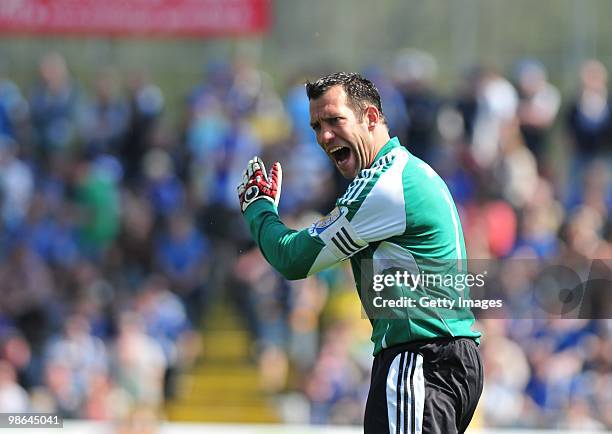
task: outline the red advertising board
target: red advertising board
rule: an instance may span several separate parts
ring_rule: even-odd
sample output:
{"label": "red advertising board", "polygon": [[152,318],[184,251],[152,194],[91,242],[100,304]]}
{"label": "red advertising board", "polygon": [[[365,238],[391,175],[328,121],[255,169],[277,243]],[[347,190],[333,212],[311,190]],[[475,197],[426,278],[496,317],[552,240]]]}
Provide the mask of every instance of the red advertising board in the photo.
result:
{"label": "red advertising board", "polygon": [[271,18],[271,0],[0,0],[0,32],[8,33],[121,35],[143,35],[212,36],[245,35],[262,33],[269,29]]}

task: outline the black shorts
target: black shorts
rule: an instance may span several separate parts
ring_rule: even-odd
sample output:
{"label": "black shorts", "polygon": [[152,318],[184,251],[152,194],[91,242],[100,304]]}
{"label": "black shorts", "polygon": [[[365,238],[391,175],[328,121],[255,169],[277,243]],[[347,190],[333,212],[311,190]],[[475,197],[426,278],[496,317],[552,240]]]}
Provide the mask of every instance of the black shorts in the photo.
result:
{"label": "black shorts", "polygon": [[365,410],[364,434],[447,434],[462,433],[467,429],[475,410],[483,388],[483,368],[476,343],[470,338],[455,338],[414,342],[395,346],[381,351],[374,359],[370,389]]}

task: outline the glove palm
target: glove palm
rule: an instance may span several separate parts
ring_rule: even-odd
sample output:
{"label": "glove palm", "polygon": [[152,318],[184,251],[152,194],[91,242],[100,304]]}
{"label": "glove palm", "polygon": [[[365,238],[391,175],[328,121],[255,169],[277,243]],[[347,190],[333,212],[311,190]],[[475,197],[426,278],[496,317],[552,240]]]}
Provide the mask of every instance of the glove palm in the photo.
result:
{"label": "glove palm", "polygon": [[254,157],[249,162],[243,174],[243,179],[241,184],[237,187],[240,204],[243,214],[249,205],[260,199],[264,199],[270,201],[277,207],[280,199],[282,179],[282,169],[279,162],[274,163],[268,177],[263,161],[258,157]]}

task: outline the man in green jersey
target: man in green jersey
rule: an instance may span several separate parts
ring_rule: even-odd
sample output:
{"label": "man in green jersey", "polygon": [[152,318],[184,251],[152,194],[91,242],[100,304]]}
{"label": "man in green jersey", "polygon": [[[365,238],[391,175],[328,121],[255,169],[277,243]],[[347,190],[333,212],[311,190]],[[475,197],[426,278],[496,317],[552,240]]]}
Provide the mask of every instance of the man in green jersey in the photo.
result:
{"label": "man in green jersey", "polygon": [[[362,303],[373,327],[374,361],[364,423],[365,434],[436,433],[448,434],[464,432],[472,417],[482,390],[483,373],[477,346],[480,334],[472,329],[474,318],[468,308],[451,302],[460,298],[455,288],[437,284],[429,288],[422,284],[421,277],[444,271],[452,277],[462,276],[466,256],[461,224],[453,201],[445,184],[430,166],[409,153],[396,138],[391,138],[383,114],[379,93],[370,81],[355,73],[335,73],[305,85],[310,104],[310,122],[319,144],[343,176],[352,181],[330,214],[306,229],[299,231],[288,229],[278,217],[277,208],[281,190],[282,172],[280,164],[275,162],[268,176],[262,161],[257,156],[249,162],[238,190],[241,207],[253,237],[268,262],[288,279],[301,279],[349,258]],[[385,290],[412,302],[389,308],[381,302],[383,293],[374,283],[388,282],[384,278],[393,275],[390,270],[411,272],[411,282],[393,283]]]}

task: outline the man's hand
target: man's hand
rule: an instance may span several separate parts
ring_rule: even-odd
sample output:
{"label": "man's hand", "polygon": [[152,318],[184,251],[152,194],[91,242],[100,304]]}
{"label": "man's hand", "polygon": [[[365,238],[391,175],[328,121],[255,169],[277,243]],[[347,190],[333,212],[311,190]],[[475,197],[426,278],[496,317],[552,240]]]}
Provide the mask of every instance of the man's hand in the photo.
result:
{"label": "man's hand", "polygon": [[264,199],[269,201],[278,206],[281,192],[282,176],[282,170],[279,162],[274,163],[269,177],[262,160],[257,156],[250,160],[244,173],[242,183],[237,187],[242,212],[244,213],[248,206],[259,199]]}

